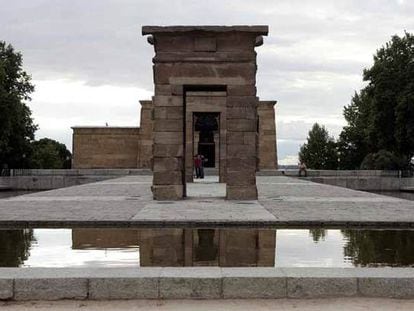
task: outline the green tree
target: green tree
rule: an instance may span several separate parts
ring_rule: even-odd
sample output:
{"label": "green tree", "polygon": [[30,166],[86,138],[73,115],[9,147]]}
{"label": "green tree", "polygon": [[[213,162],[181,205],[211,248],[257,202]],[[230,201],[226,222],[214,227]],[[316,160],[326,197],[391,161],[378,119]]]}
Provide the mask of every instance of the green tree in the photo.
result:
{"label": "green tree", "polygon": [[37,128],[31,116],[31,111],[25,102],[30,101],[30,94],[34,91],[34,87],[31,83],[31,78],[22,68],[22,55],[14,50],[12,46],[0,40],[0,168],[7,166],[11,168],[22,168],[27,167],[30,155],[30,143],[34,138],[34,134]]}
{"label": "green tree", "polygon": [[23,229],[19,230],[0,230],[0,267],[18,267],[22,265],[28,258],[30,254],[29,252],[31,247],[32,242],[35,241],[32,229]]}
{"label": "green tree", "polygon": [[336,144],[333,138],[329,136],[329,134],[325,127],[315,123],[310,131],[309,130],[307,141],[300,149],[299,156],[300,161],[305,163],[308,168],[315,169],[337,169],[338,162],[337,161],[338,157],[337,155]]}
{"label": "green tree", "polygon": [[405,230],[342,230],[342,233],[347,241],[346,245],[344,247],[344,253],[345,257],[351,259],[355,266],[369,267],[388,266],[413,266],[414,262],[414,231]]}
{"label": "green tree", "polygon": [[[404,166],[408,164],[409,159],[414,155],[414,36],[406,32],[403,37],[393,36],[391,40],[378,50],[374,56],[374,63],[372,67],[363,71],[363,80],[368,82],[367,86],[354,96],[350,105],[344,108],[344,116],[348,124],[340,134],[339,149],[341,153],[341,168],[357,168],[369,153],[378,157],[383,157],[386,151],[393,153],[386,156],[390,158],[403,159]],[[381,150],[384,150],[378,155]]]}
{"label": "green tree", "polygon": [[67,169],[71,167],[71,154],[64,144],[58,142],[54,140],[48,138],[44,138],[37,141],[32,142],[32,151],[30,167],[38,169]]}
{"label": "green tree", "polygon": [[[414,39],[413,35],[406,33],[404,37],[393,36],[390,42],[378,50],[374,58],[374,65],[369,69],[364,70],[364,80],[368,82],[369,95],[372,101],[372,116],[371,125],[369,129],[369,139],[375,147],[375,151],[383,149],[391,151],[395,150],[401,154],[405,154],[412,153],[414,149],[414,144],[409,142],[414,142],[414,137],[409,138],[405,135],[414,130],[410,125],[414,125],[413,120],[414,114]],[[410,120],[409,124],[403,124]],[[407,137],[409,141],[404,141]]]}
{"label": "green tree", "polygon": [[339,166],[340,169],[359,169],[361,163],[369,151],[367,137],[369,120],[370,102],[367,97],[365,90],[362,90],[360,94],[356,93],[353,97],[350,105],[344,107],[343,115],[348,124],[349,125],[345,126],[340,134],[337,144],[338,144],[339,158],[340,159]]}
{"label": "green tree", "polygon": [[315,243],[326,240],[325,239],[327,234],[327,231],[328,230],[319,228],[320,229],[309,229],[309,233]]}
{"label": "green tree", "polygon": [[397,170],[404,167],[404,159],[396,155],[392,152],[385,150],[381,150],[376,153],[369,153],[364,159],[361,164],[360,168],[362,169],[371,170],[375,169],[380,170]]}

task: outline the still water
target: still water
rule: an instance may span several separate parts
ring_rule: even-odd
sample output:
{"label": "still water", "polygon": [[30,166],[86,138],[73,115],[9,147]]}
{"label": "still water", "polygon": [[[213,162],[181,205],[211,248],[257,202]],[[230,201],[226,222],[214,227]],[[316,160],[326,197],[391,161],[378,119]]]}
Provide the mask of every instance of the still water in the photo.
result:
{"label": "still water", "polygon": [[381,266],[402,267],[414,267],[414,231],[408,230],[336,230],[314,229],[309,230],[273,229],[177,229],[159,228],[157,229],[38,229],[0,230],[0,267],[123,267],[154,266],[182,266],[265,267],[377,267]]}

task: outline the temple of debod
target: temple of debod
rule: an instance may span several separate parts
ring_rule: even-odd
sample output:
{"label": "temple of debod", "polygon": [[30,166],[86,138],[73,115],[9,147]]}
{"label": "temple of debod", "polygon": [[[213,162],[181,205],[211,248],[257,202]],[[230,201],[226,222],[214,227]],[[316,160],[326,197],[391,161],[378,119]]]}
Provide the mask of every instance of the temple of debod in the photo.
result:
{"label": "temple of debod", "polygon": [[[357,190],[376,191],[414,189],[414,178],[402,178],[399,171],[341,171],[311,170],[308,178],[297,178],[297,170],[277,170],[276,139],[274,101],[260,101],[256,89],[256,53],[268,32],[268,26],[143,26],[142,32],[150,45],[145,48],[154,49],[153,66],[154,97],[141,101],[140,127],[73,127],[73,170],[24,170],[1,178],[11,189],[48,190],[0,200],[0,245],[0,278],[0,305],[10,306],[16,301],[29,301],[31,307],[38,307],[36,300],[72,300],[71,305],[86,307],[90,300],[101,300],[101,308],[124,304],[119,300],[152,299],[142,302],[132,301],[134,308],[143,303],[158,306],[169,299],[285,299],[266,303],[271,308],[285,304],[287,299],[315,299],[327,298],[337,304],[338,298],[360,303],[364,298],[382,298],[375,303],[383,306],[386,299],[398,302],[397,310],[403,303],[397,299],[414,299],[414,201]],[[206,160],[206,178],[193,180],[195,154],[202,154]],[[226,301],[222,300],[213,304],[224,306]]]}
{"label": "temple of debod", "polygon": [[207,160],[205,166],[217,169],[220,182],[226,183],[226,198],[231,199],[257,199],[256,175],[257,170],[277,168],[276,136],[274,106],[277,101],[260,101],[256,93],[256,73],[257,69],[255,48],[263,45],[263,37],[268,34],[268,26],[143,26],[142,33],[154,48],[155,54],[153,59],[154,85],[154,95],[152,100],[141,100],[141,114],[140,127],[73,127],[73,168],[150,168],[153,172],[153,184],[152,188],[155,199],[180,199],[186,196],[186,182],[193,182],[193,156],[201,153]]}

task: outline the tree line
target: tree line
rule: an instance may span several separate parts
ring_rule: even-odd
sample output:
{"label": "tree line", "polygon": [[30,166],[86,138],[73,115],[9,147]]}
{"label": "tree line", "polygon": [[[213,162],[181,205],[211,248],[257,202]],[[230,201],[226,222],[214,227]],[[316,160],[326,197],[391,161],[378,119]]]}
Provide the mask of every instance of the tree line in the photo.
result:
{"label": "tree line", "polygon": [[27,104],[31,99],[30,95],[34,92],[34,86],[31,82],[31,77],[22,69],[22,57],[21,53],[15,51],[11,45],[3,41],[0,41],[0,169],[13,168],[70,168],[71,160],[71,154],[67,149],[65,145],[49,138],[45,138],[35,141],[35,133],[38,127],[34,122],[31,111]]}
{"label": "tree line", "polygon": [[364,88],[354,94],[349,105],[345,106],[343,110],[343,115],[347,123],[343,128],[337,140],[330,136],[326,128],[322,125],[315,123],[310,131],[305,144],[301,146],[299,153],[299,159],[312,169],[405,169],[409,167],[410,161],[414,155],[414,36],[407,32],[401,37],[396,35],[376,52],[373,58],[374,62],[372,67],[363,70],[363,80],[368,83]]}

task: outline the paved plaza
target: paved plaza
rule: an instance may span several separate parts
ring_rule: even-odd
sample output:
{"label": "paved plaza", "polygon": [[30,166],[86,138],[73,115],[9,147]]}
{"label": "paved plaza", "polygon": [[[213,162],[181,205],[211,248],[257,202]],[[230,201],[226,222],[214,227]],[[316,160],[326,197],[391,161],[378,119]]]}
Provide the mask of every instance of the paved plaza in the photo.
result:
{"label": "paved plaza", "polygon": [[128,176],[95,183],[42,192],[0,200],[0,226],[60,226],[64,227],[77,226],[131,226],[135,225],[150,226],[166,225],[171,226],[187,225],[192,226],[216,226],[220,225],[301,227],[322,225],[327,227],[344,226],[414,227],[414,202],[406,200],[343,188],[315,183],[295,178],[278,176],[257,176],[259,199],[247,201],[224,200],[225,185],[216,182],[216,177],[210,176],[203,180],[188,184],[188,198],[180,201],[153,201],[150,188],[153,176]]}
{"label": "paved plaza", "polygon": [[258,311],[297,310],[319,311],[332,310],[339,311],[343,310],[350,311],[362,311],[373,310],[377,311],[390,310],[414,310],[414,300],[404,300],[369,298],[359,298],[353,297],[351,298],[319,299],[295,300],[296,299],[261,300],[254,300],[250,299],[236,300],[145,300],[97,301],[68,301],[46,302],[29,302],[23,303],[9,302],[0,303],[0,307],[5,311],[54,310],[60,311],[73,310],[93,311],[120,310],[137,311],[146,310],[167,310],[171,311],[182,310],[204,310],[208,311],[215,310],[224,310],[229,311],[236,310],[241,311],[245,310],[247,311],[254,310]]}

